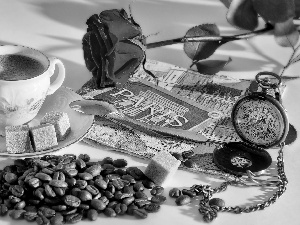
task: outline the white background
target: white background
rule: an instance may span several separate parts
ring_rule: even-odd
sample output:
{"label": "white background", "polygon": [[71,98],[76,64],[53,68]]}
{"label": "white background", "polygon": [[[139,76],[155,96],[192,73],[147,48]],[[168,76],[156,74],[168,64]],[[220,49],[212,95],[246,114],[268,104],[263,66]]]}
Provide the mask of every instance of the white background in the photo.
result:
{"label": "white background", "polygon": [[[220,29],[222,35],[232,35],[240,32],[228,24],[225,17],[226,9],[218,0],[138,0],[134,1],[120,0],[50,0],[20,0],[8,1],[0,0],[0,44],[17,44],[32,47],[42,51],[51,56],[55,56],[61,59],[65,65],[67,74],[63,85],[77,91],[91,76],[84,64],[81,41],[86,29],[86,20],[92,15],[106,9],[119,8],[124,7],[127,11],[130,3],[134,18],[142,27],[144,35],[149,36],[148,42],[181,37],[192,26],[205,23],[216,23]],[[247,40],[238,41],[224,45],[214,53],[214,58],[220,58],[224,59],[231,57],[233,61],[220,73],[239,78],[253,78],[257,72],[267,70],[279,73],[287,61],[292,52],[290,48],[283,48],[277,45],[271,35],[264,35]],[[279,224],[299,224],[299,214],[300,206],[299,201],[300,143],[298,139],[295,143],[285,149],[285,168],[289,183],[286,193],[279,199],[277,203],[262,211],[246,214],[219,213],[218,218],[211,224],[226,224],[230,225],[251,224],[272,225]],[[114,225],[139,224],[195,224],[204,223],[197,209],[198,202],[195,201],[188,205],[177,208],[173,199],[168,198],[167,202],[162,206],[159,213],[149,215],[147,219],[139,220],[131,216],[127,216],[115,218],[107,218],[102,215],[96,222],[83,221],[79,224],[86,224],[109,223]],[[251,188],[229,187],[227,191],[216,195],[223,198],[228,206],[247,206],[258,203],[270,197],[275,190],[271,188]],[[74,153],[87,153],[91,155],[93,160],[99,160],[106,156],[110,156],[114,158],[124,158],[128,160],[129,164],[146,168],[147,161],[116,152],[106,147],[95,148],[80,142],[58,152],[55,154]],[[181,44],[148,50],[146,54],[148,58],[170,63],[184,67],[189,67],[191,61],[183,52]],[[299,108],[300,80],[289,82],[283,100],[291,123],[300,131]],[[218,186],[222,181],[200,174],[178,171],[173,179],[166,188],[166,195],[171,187],[187,188],[194,184],[210,184],[214,187]],[[295,64],[286,71],[285,75],[299,76],[300,64]],[[25,221],[13,221],[8,217],[0,218],[1,225],[18,224],[30,224]],[[1,166],[12,163],[11,159],[0,158]],[[269,151],[275,161],[276,159],[276,150]]]}

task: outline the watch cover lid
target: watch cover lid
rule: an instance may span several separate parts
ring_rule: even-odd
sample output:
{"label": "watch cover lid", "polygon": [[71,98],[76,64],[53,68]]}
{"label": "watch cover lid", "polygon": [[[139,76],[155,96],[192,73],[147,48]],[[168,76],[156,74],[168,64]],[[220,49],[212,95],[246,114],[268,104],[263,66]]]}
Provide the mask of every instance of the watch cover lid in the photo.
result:
{"label": "watch cover lid", "polygon": [[226,143],[220,148],[215,149],[213,155],[213,159],[215,164],[221,169],[227,172],[237,175],[242,175],[246,174],[249,169],[252,172],[258,172],[266,169],[272,164],[272,159],[268,152],[264,149],[241,142],[232,142],[230,143]]}

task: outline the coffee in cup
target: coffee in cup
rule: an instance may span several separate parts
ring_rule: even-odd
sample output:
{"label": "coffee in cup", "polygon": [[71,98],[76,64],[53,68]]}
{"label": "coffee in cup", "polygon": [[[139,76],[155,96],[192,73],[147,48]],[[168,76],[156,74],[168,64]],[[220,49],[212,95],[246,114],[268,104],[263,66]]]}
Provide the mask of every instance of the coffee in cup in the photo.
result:
{"label": "coffee in cup", "polygon": [[[28,122],[36,116],[44,101],[47,95],[53,94],[63,83],[65,76],[65,69],[63,63],[58,59],[54,57],[48,57],[38,50],[22,46],[8,45],[0,46],[0,135],[4,135],[5,126],[14,125],[20,125]],[[51,83],[50,79],[54,73],[56,64],[58,67],[59,71],[56,79]]]}

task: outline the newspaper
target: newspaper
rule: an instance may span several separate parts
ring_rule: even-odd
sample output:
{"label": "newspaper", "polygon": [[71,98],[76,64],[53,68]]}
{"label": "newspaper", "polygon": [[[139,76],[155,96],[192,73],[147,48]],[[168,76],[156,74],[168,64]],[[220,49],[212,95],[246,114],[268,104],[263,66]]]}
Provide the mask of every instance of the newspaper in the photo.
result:
{"label": "newspaper", "polygon": [[[214,175],[223,176],[228,175],[215,166],[213,162],[213,151],[225,142],[241,141],[231,124],[231,111],[233,106],[238,99],[248,91],[258,90],[258,86],[255,81],[235,79],[228,76],[220,75],[207,75],[158,61],[148,60],[145,65],[146,70],[150,71],[158,78],[155,79],[142,69],[132,76],[129,83],[124,86],[101,89],[94,89],[92,80],[88,82],[77,92],[85,98],[92,98],[106,100],[114,103],[116,107],[125,114],[142,122],[163,126],[177,127],[201,134],[207,137],[211,141],[203,143],[199,143],[170,137],[157,137],[110,120],[104,118],[96,117],[96,122],[84,139],[87,143],[95,145],[102,144],[115,148],[116,150],[144,158],[152,158],[157,152],[162,151],[176,152],[181,153],[185,151],[193,151],[194,155],[193,160],[197,163],[197,167],[187,168],[183,163],[180,167],[198,172],[203,172]],[[115,97],[120,96],[124,98]]]}

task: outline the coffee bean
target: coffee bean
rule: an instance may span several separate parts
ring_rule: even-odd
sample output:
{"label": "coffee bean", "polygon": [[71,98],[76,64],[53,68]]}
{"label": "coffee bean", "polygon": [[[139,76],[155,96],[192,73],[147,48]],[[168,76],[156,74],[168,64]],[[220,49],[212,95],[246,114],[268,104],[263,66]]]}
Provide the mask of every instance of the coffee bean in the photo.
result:
{"label": "coffee bean", "polygon": [[18,209],[24,209],[26,205],[26,203],[24,200],[19,202],[14,206],[14,209],[20,210]]}
{"label": "coffee bean", "polygon": [[9,216],[13,219],[18,219],[22,218],[24,214],[26,211],[22,209],[18,210],[14,209],[15,210],[11,210],[9,213]]}
{"label": "coffee bean", "polygon": [[106,175],[114,173],[115,169],[115,167],[111,164],[103,164],[102,167],[102,172],[100,172],[104,175]]}
{"label": "coffee bean", "polygon": [[133,211],[137,209],[138,209],[138,205],[137,207],[135,204],[131,204],[127,206],[127,214],[129,215],[133,215]]}
{"label": "coffee bean", "polygon": [[56,194],[52,188],[49,184],[45,184],[44,186],[45,190],[45,194],[50,197],[55,197],[56,195]]}
{"label": "coffee bean", "polygon": [[76,180],[75,188],[76,187],[78,187],[80,189],[85,189],[87,185],[87,181],[85,180]]}
{"label": "coffee bean", "polygon": [[126,170],[127,174],[132,175],[130,176],[134,177],[134,179],[138,180],[142,180],[145,176],[143,172],[138,168],[136,167],[130,167],[126,168]]}
{"label": "coffee bean", "polygon": [[38,217],[37,212],[26,211],[23,216],[25,220],[29,221],[27,222],[35,221],[37,217]]}
{"label": "coffee bean", "polygon": [[152,212],[150,213],[154,212],[158,212],[160,208],[160,204],[155,203],[151,203],[144,206],[146,207],[144,209],[148,212]]}
{"label": "coffee bean", "polygon": [[66,208],[68,209],[60,212],[63,216],[70,215],[76,213],[78,208],[76,208],[78,207],[74,208],[70,207],[72,208]]}
{"label": "coffee bean", "polygon": [[154,188],[155,187],[155,183],[149,179],[144,179],[142,182],[145,188],[150,189]]}
{"label": "coffee bean", "polygon": [[113,181],[114,180],[122,178],[119,176],[121,175],[115,174],[109,174],[105,176],[107,177],[106,178],[110,180],[108,181]]}
{"label": "coffee bean", "polygon": [[67,164],[64,164],[63,169],[64,170],[68,170],[77,168],[76,167],[76,162],[71,162]]}
{"label": "coffee bean", "polygon": [[73,213],[75,214],[68,215],[65,217],[66,223],[76,223],[82,220],[82,214],[77,213]]}
{"label": "coffee bean", "polygon": [[169,195],[170,197],[175,198],[179,197],[181,194],[181,190],[177,188],[172,188],[171,190],[170,188]]}
{"label": "coffee bean", "polygon": [[91,185],[87,185],[86,188],[87,191],[91,193],[91,194],[95,196],[95,195],[99,194],[99,191],[95,186]]}
{"label": "coffee bean", "polygon": [[74,168],[67,168],[63,170],[65,175],[69,178],[76,176],[78,174],[78,170]]}
{"label": "coffee bean", "polygon": [[134,204],[138,206],[140,208],[144,207],[145,205],[150,204],[150,200],[149,202],[148,199],[144,199],[140,198],[141,199],[136,199],[134,200]]}
{"label": "coffee bean", "polygon": [[118,215],[124,215],[126,213],[127,209],[127,205],[122,203],[117,203],[114,208],[115,213]]}
{"label": "coffee bean", "polygon": [[11,187],[11,192],[14,196],[19,197],[23,196],[24,192],[24,188],[22,186],[18,185],[15,185]]}
{"label": "coffee bean", "polygon": [[16,174],[10,172],[6,172],[4,176],[5,181],[10,184],[13,184],[17,182],[18,178]]}
{"label": "coffee bean", "polygon": [[151,195],[159,195],[163,194],[164,190],[164,188],[160,186],[154,186],[156,187],[152,187],[154,188],[150,191]]}
{"label": "coffee bean", "polygon": [[100,188],[104,190],[107,188],[107,182],[106,182],[102,179],[96,179],[94,185],[95,183],[95,186]]}
{"label": "coffee bean", "polygon": [[193,160],[191,159],[187,159],[189,160],[184,161],[183,165],[184,163],[184,167],[185,166],[189,168],[196,168],[197,167],[197,163]]}
{"label": "coffee bean", "polygon": [[76,166],[80,169],[82,169],[86,167],[86,164],[84,160],[80,158],[79,157],[76,161]]}
{"label": "coffee bean", "polygon": [[107,190],[104,192],[104,194],[108,199],[112,199],[114,196],[115,195],[111,192]]}
{"label": "coffee bean", "polygon": [[62,188],[54,187],[52,188],[56,195],[60,196],[64,196],[65,194],[65,192],[66,188]]}
{"label": "coffee bean", "polygon": [[223,199],[217,198],[213,198],[209,200],[209,205],[211,206],[224,207],[225,205],[225,203]]}
{"label": "coffee bean", "polygon": [[108,217],[116,217],[117,214],[116,213],[114,210],[115,209],[109,208],[105,208],[104,210],[104,214]]}
{"label": "coffee bean", "polygon": [[182,189],[182,193],[183,195],[187,195],[191,198],[194,198],[196,196],[196,192],[192,191],[193,190]]}
{"label": "coffee bean", "polygon": [[87,217],[89,220],[94,221],[98,218],[98,214],[97,210],[93,209],[89,209],[87,212]]}
{"label": "coffee bean", "polygon": [[128,166],[127,165],[127,161],[124,159],[115,159],[117,160],[113,160],[112,165],[116,167],[116,168],[120,168]]}
{"label": "coffee bean", "polygon": [[54,216],[56,214],[55,210],[52,209],[48,207],[41,207],[38,209],[38,213],[40,213],[46,217],[46,218],[50,218]]}
{"label": "coffee bean", "polygon": [[135,179],[130,175],[128,174],[123,175],[121,178],[123,179],[121,180],[126,180],[127,181],[131,184],[132,184],[136,183]]}
{"label": "coffee bean", "polygon": [[128,197],[123,199],[122,202],[123,203],[126,205],[129,205],[134,202],[135,198],[132,196],[133,197]]}
{"label": "coffee bean", "polygon": [[123,181],[119,179],[114,179],[116,180],[112,180],[112,185],[116,188],[114,189],[120,190],[124,188],[124,182]]}
{"label": "coffee bean", "polygon": [[52,180],[52,177],[49,175],[45,173],[40,172],[36,174],[35,173],[35,177],[41,180],[42,181],[48,181]]}
{"label": "coffee bean", "polygon": [[148,214],[146,210],[144,209],[134,209],[133,211],[133,215],[134,215],[138,218],[143,219],[147,218]]}
{"label": "coffee bean", "polygon": [[68,187],[68,185],[65,181],[59,180],[51,180],[50,182],[49,180],[49,185],[55,187],[64,188]]}
{"label": "coffee bean", "polygon": [[37,224],[40,225],[49,225],[50,224],[50,220],[45,217],[46,216],[40,215],[36,218],[36,220]]}
{"label": "coffee bean", "polygon": [[84,160],[82,161],[86,162],[90,161],[90,156],[87,154],[80,154],[78,157],[78,158]]}
{"label": "coffee bean", "polygon": [[44,188],[40,188],[42,187],[35,189],[33,193],[34,195],[35,196],[41,200],[43,200],[45,198],[44,195]]}
{"label": "coffee bean", "polygon": [[121,168],[118,168],[117,170],[116,168],[114,172],[120,176],[126,175],[127,174],[125,170]]}
{"label": "coffee bean", "polygon": [[134,197],[137,199],[148,199],[148,197],[144,192],[140,191],[134,193]]}
{"label": "coffee bean", "polygon": [[4,204],[0,204],[0,216],[5,216],[6,215],[8,211],[8,207]]}
{"label": "coffee bean", "polygon": [[32,188],[36,188],[40,186],[41,186],[42,182],[37,178],[34,177],[32,178],[28,181],[29,186],[34,187]]}
{"label": "coffee bean", "polygon": [[21,199],[15,196],[11,195],[8,197],[10,201],[10,203],[15,204],[21,201]]}
{"label": "coffee bean", "polygon": [[54,170],[51,168],[43,168],[41,171],[41,172],[49,175],[53,175],[54,174]]}
{"label": "coffee bean", "polygon": [[76,183],[76,179],[72,177],[73,178],[66,178],[65,181],[69,187],[73,187]]}
{"label": "coffee bean", "polygon": [[102,165],[107,164],[112,164],[114,160],[110,157],[106,157],[102,160],[101,164],[102,162]]}
{"label": "coffee bean", "polygon": [[126,193],[132,194],[132,197],[135,192],[133,189],[133,186],[126,186],[123,188],[123,192]]}
{"label": "coffee bean", "polygon": [[134,184],[133,187],[134,191],[143,191],[144,189],[144,184],[143,186],[142,182],[138,182]]}
{"label": "coffee bean", "polygon": [[90,173],[93,177],[99,175],[102,169],[100,164],[96,164],[96,165],[91,166],[86,169],[85,172]]}
{"label": "coffee bean", "polygon": [[68,206],[74,207],[78,207],[80,205],[81,201],[78,197],[71,195],[65,195],[64,198],[64,203]]}
{"label": "coffee bean", "polygon": [[35,165],[41,168],[47,167],[51,164],[50,163],[44,160],[38,159],[34,159],[33,161],[34,165]]}
{"label": "coffee bean", "polygon": [[92,180],[93,178],[92,174],[91,174],[87,172],[82,172],[84,173],[78,173],[77,175],[80,179],[85,180]]}
{"label": "coffee bean", "polygon": [[55,171],[57,172],[54,172],[53,176],[53,180],[58,180],[65,181],[66,178],[65,177],[64,173],[60,171]]}
{"label": "coffee bean", "polygon": [[98,211],[104,210],[106,208],[106,204],[101,200],[97,199],[92,199],[90,203],[91,207]]}
{"label": "coffee bean", "polygon": [[63,211],[67,209],[67,206],[65,205],[55,205],[51,207],[53,210],[58,211]]}
{"label": "coffee bean", "polygon": [[176,204],[182,206],[180,205],[185,205],[190,203],[191,202],[191,198],[187,195],[180,195],[175,201]]}
{"label": "coffee bean", "polygon": [[63,225],[64,218],[60,213],[56,213],[55,216],[53,216],[50,220],[50,224],[53,225]]}
{"label": "coffee bean", "polygon": [[87,210],[91,207],[90,206],[89,204],[85,204],[81,203],[78,208],[78,209],[82,209]]}
{"label": "coffee bean", "polygon": [[92,194],[86,190],[82,190],[78,193],[77,197],[82,201],[87,201],[92,200]]}

